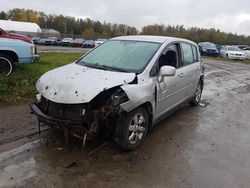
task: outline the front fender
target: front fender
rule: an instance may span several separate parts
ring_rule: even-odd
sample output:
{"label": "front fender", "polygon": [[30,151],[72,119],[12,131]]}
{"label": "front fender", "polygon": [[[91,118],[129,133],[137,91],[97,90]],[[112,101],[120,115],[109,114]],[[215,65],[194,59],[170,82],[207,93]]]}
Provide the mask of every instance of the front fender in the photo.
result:
{"label": "front fender", "polygon": [[141,105],[147,102],[149,102],[152,106],[153,112],[155,109],[155,86],[153,82],[151,81],[145,82],[147,81],[136,84],[127,84],[120,87],[123,89],[123,90],[127,95],[129,99],[127,102],[120,104],[120,105],[125,111],[129,112]]}

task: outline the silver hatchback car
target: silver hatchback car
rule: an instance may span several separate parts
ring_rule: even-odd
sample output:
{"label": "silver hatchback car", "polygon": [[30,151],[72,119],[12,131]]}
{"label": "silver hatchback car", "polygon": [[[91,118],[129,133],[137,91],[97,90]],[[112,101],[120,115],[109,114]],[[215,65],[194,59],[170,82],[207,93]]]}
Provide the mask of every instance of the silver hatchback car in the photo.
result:
{"label": "silver hatchback car", "polygon": [[185,39],[159,36],[147,36],[140,35],[136,36],[124,36],[113,38],[102,44],[71,64],[57,68],[46,73],[37,81],[36,87],[38,92],[37,101],[31,105],[32,112],[37,115],[40,128],[40,123],[55,127],[63,128],[67,135],[74,135],[83,139],[83,144],[87,138],[102,134],[109,134],[120,147],[126,150],[132,150],[140,146],[147,134],[149,129],[184,102],[190,102],[191,105],[197,105],[200,100],[203,88],[204,70],[197,45],[193,42]]}

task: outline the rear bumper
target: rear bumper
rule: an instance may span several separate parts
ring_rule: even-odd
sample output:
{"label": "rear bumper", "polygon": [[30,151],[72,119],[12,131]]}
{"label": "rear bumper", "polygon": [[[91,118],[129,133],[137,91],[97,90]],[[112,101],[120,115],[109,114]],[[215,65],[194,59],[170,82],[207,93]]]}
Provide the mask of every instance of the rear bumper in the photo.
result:
{"label": "rear bumper", "polygon": [[56,119],[52,117],[48,116],[42,112],[36,104],[32,104],[31,106],[30,104],[30,108],[32,112],[33,113],[37,116],[38,120],[43,123],[50,126],[59,126],[68,127],[83,128],[83,121],[76,121],[66,120]]}

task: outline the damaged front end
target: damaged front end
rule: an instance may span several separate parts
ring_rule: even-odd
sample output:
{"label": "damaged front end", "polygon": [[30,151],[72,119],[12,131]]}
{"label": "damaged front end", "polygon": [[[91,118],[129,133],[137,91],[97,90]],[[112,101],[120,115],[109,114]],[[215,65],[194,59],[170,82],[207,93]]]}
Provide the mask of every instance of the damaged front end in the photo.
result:
{"label": "damaged front end", "polygon": [[121,118],[122,114],[124,111],[119,105],[129,100],[127,96],[123,90],[119,87],[115,87],[104,91],[99,94],[88,103],[76,104],[65,104],[57,103],[47,99],[42,96],[38,101],[31,105],[32,113],[36,114],[38,119],[39,131],[40,129],[40,123],[53,127],[60,128],[64,130],[66,136],[71,135],[84,139],[84,144],[86,137],[90,139],[96,135],[100,133],[110,133],[117,120]]}

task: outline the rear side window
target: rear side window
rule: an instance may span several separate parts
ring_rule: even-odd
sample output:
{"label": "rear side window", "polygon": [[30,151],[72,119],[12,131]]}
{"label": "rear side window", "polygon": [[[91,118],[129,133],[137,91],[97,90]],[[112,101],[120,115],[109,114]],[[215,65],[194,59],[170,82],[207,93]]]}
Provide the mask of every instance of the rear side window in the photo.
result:
{"label": "rear side window", "polygon": [[194,60],[194,62],[198,62],[198,57],[197,48],[196,47],[192,45],[193,54]]}
{"label": "rear side window", "polygon": [[181,43],[182,57],[182,66],[185,66],[193,63],[194,61],[192,46],[189,44],[185,43]]}

